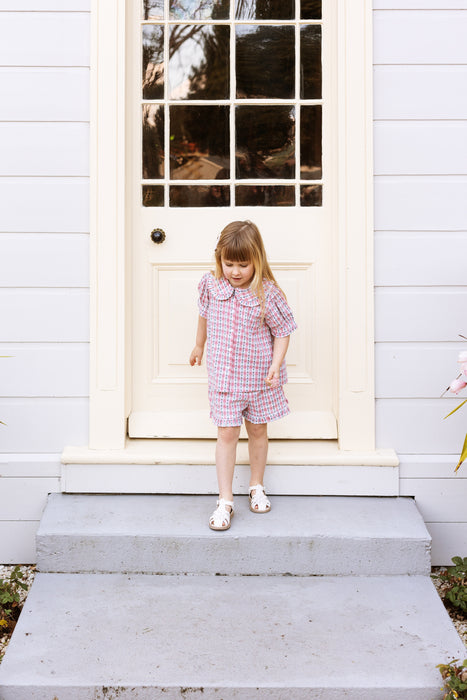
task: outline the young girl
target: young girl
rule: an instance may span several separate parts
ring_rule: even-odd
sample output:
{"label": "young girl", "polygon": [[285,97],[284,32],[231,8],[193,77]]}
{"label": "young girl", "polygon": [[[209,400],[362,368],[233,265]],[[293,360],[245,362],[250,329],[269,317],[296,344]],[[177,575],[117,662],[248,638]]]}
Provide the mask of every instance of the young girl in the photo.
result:
{"label": "young girl", "polygon": [[207,364],[211,417],[219,429],[216,447],[216,466],[219,491],[219,501],[208,523],[212,530],[225,530],[229,528],[233,509],[232,485],[236,458],[236,449],[243,417],[247,429],[251,474],[249,493],[251,510],[256,513],[267,513],[271,507],[263,486],[268,446],[267,423],[285,416],[290,412],[282,387],[287,380],[285,360],[290,335],[296,326],[292,313],[273,275],[267,260],[262,238],[257,227],[250,221],[235,221],[226,226],[221,233],[215,251],[216,271],[203,276],[199,285],[199,318],[195,346],[190,356],[190,365],[201,364],[206,340],[208,341]]}

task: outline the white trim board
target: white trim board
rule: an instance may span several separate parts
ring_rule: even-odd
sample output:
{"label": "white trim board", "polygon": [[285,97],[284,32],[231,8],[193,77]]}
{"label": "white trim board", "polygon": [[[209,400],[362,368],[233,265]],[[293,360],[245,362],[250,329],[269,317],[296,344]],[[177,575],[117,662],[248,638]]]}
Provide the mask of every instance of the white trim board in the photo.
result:
{"label": "white trim board", "polygon": [[[341,453],[375,453],[373,283],[372,72],[372,9],[370,0],[340,0],[335,5],[336,35],[331,76],[334,86],[336,122],[335,126],[339,145],[333,162],[338,182],[339,199],[335,214],[339,288],[337,295],[339,313],[337,374],[339,387],[336,398],[339,427],[339,448]],[[130,256],[128,216],[125,207],[125,131],[126,109],[125,75],[126,27],[127,0],[93,0],[91,10],[92,40],[91,101],[91,353],[90,428],[89,448],[97,452],[125,449],[127,420],[131,407],[130,389],[131,321],[127,312],[130,283]],[[179,440],[179,462],[186,462],[186,441]]]}

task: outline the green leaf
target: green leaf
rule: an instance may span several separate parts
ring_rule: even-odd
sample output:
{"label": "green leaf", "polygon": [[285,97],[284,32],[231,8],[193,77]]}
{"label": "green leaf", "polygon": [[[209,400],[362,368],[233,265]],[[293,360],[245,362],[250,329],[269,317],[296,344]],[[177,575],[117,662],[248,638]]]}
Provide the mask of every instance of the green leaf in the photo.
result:
{"label": "green leaf", "polygon": [[455,468],[454,472],[457,472],[460,467],[464,461],[467,457],[467,433],[466,435],[461,454],[457,465]]}
{"label": "green leaf", "polygon": [[467,403],[467,399],[466,399],[454,409],[448,414],[443,418],[445,419],[450,416],[458,410],[466,403]]}

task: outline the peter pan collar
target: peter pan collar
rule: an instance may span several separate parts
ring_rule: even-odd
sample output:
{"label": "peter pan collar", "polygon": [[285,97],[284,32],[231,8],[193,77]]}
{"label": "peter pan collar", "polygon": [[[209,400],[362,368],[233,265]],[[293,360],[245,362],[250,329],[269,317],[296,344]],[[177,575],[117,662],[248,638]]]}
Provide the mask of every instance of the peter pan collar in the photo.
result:
{"label": "peter pan collar", "polygon": [[243,289],[236,289],[224,278],[217,279],[212,276],[211,285],[211,292],[215,299],[223,301],[227,300],[234,295],[241,305],[248,307],[259,306],[260,302],[258,298],[249,288]]}

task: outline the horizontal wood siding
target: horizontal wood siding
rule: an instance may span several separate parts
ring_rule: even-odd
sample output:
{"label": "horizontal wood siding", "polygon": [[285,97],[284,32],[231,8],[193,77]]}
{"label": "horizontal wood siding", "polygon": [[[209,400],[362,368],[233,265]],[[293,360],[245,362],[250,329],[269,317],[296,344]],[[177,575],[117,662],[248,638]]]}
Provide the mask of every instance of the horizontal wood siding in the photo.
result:
{"label": "horizontal wood siding", "polygon": [[467,92],[459,87],[467,83],[467,42],[467,1],[461,0],[374,0],[375,260],[377,446],[396,448],[401,461],[401,494],[415,497],[433,539],[433,564],[447,564],[453,555],[467,556],[467,470],[453,471],[467,428],[467,413],[460,411],[444,421],[446,414],[461,402],[461,398],[439,398],[457,372],[458,350],[467,348],[458,333],[467,334],[467,292],[465,268],[467,249]]}
{"label": "horizontal wood siding", "polygon": [[60,490],[60,455],[65,444],[88,444],[89,270],[89,58],[90,0],[0,0],[0,163],[0,355],[8,357],[0,358],[0,418],[6,425],[0,427],[0,562],[35,562],[34,536],[49,492]]}

